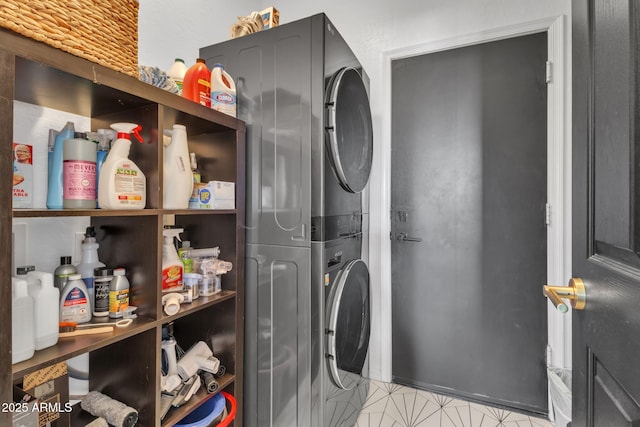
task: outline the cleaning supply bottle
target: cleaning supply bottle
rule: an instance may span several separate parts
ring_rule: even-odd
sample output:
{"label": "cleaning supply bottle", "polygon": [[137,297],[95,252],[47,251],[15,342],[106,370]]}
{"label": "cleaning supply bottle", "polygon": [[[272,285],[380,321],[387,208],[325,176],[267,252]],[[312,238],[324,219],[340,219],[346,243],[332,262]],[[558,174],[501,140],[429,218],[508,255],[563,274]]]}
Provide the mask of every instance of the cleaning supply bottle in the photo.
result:
{"label": "cleaning supply bottle", "polygon": [[97,191],[99,184],[99,178],[102,166],[107,156],[110,149],[112,140],[116,138],[115,132],[111,129],[98,129],[97,134],[91,136],[96,139],[98,145],[97,148],[96,173],[96,207],[99,208],[99,203],[97,203]]}
{"label": "cleaning supply bottle", "polygon": [[12,277],[12,300],[11,305],[12,319],[11,323],[12,339],[12,364],[26,360],[32,357],[35,351],[34,316],[34,304],[33,299],[28,293],[28,286],[26,280]]}
{"label": "cleaning supply bottle", "polygon": [[193,260],[189,257],[190,241],[188,240],[183,240],[180,248],[177,252],[180,259],[183,265],[183,273],[191,273],[193,270]]}
{"label": "cleaning supply bottle", "polygon": [[163,209],[187,209],[192,194],[193,186],[193,177],[190,165],[186,129],[184,125],[174,124],[172,130],[164,129],[164,134],[171,137],[164,140],[169,142],[164,144],[163,183]]}
{"label": "cleaning supply bottle", "polygon": [[63,290],[67,283],[69,276],[77,273],[76,267],[71,264],[72,260],[72,256],[61,256],[60,259],[60,264],[54,271],[54,285],[61,291]]}
{"label": "cleaning supply bottle", "polygon": [[163,231],[164,241],[162,253],[162,292],[181,291],[183,287],[183,265],[174,245],[174,238],[180,239],[179,235],[184,231],[182,228],[165,228]]}
{"label": "cleaning supply bottle", "polygon": [[123,318],[125,309],[129,307],[130,291],[130,284],[126,276],[126,270],[123,268],[117,268],[113,270],[113,277],[110,283],[109,300],[109,318]]}
{"label": "cleaning supply bottle", "polygon": [[54,286],[53,274],[41,271],[30,271],[27,273],[28,279],[28,289],[29,295],[34,299],[34,320],[35,350],[40,350],[55,345],[58,340],[58,335],[59,311],[58,307],[60,295],[59,289]]}
{"label": "cleaning supply bottle", "polygon": [[184,76],[182,96],[207,107],[211,107],[211,74],[206,65],[205,60],[201,58],[197,58],[196,63],[190,67],[189,67]]}
{"label": "cleaning supply bottle", "polygon": [[222,64],[216,63],[211,73],[211,108],[231,116],[236,117],[236,87],[233,79],[224,69]]}
{"label": "cleaning supply bottle", "polygon": [[87,288],[90,302],[90,306],[92,311],[95,304],[94,285],[94,268],[103,267],[106,265],[99,261],[98,252],[99,245],[96,241],[96,235],[94,226],[86,227],[85,237],[81,246],[81,261],[76,268]]}
{"label": "cleaning supply bottle", "polygon": [[113,269],[105,267],[99,267],[94,269],[94,294],[93,315],[97,317],[109,316],[109,306],[110,286],[113,279]]}
{"label": "cleaning supply bottle", "polygon": [[115,123],[110,126],[118,132],[117,138],[113,144],[101,169],[98,190],[98,203],[102,209],[144,209],[146,202],[146,180],[145,176],[138,166],[128,158],[131,144],[130,133],[134,133],[135,137],[142,143],[143,139],[140,134],[141,126],[136,124],[128,123]]}
{"label": "cleaning supply bottle", "polygon": [[73,138],[65,140],[63,146],[63,207],[66,209],[72,208],[81,209],[95,209],[96,205],[96,172],[97,150],[97,143],[88,139],[86,133],[76,132]]}
{"label": "cleaning supply bottle", "polygon": [[167,73],[175,82],[179,89],[179,95],[182,95],[183,82],[187,69],[183,59],[179,58],[175,58],[174,62],[169,69]]}
{"label": "cleaning supply bottle", "polygon": [[60,322],[68,322],[85,323],[91,321],[91,309],[89,301],[89,296],[87,288],[79,273],[69,276],[68,281],[61,294],[60,301]]}
{"label": "cleaning supply bottle", "polygon": [[201,183],[202,179],[201,173],[197,165],[196,155],[192,152],[190,155],[190,164],[193,181],[193,188],[191,196],[189,200],[189,204],[190,208],[193,204],[198,204],[198,188],[197,184]]}
{"label": "cleaning supply bottle", "polygon": [[48,162],[49,167],[48,174],[48,185],[46,206],[50,209],[63,209],[63,162],[64,140],[73,138],[75,129],[73,122],[69,121],[56,136],[53,150],[48,153],[49,157]]}

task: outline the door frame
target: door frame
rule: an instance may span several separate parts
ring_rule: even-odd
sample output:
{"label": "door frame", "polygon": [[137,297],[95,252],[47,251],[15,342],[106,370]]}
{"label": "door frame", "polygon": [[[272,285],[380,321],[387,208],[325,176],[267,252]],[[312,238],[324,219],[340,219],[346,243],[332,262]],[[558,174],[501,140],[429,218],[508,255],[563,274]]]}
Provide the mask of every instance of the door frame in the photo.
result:
{"label": "door frame", "polygon": [[[374,156],[374,169],[380,171],[378,178],[373,178],[375,188],[381,188],[380,196],[371,199],[371,212],[380,212],[380,234],[370,236],[371,254],[380,253],[380,259],[371,258],[372,313],[378,313],[372,319],[370,350],[370,376],[374,379],[390,382],[392,366],[391,353],[392,340],[391,243],[390,239],[391,227],[391,77],[393,60],[426,54],[541,32],[547,32],[551,80],[547,87],[547,190],[548,202],[551,206],[547,238],[548,283],[566,284],[571,276],[571,135],[570,34],[566,33],[565,15],[553,17],[437,41],[384,51],[382,60],[383,92],[381,97],[383,101],[379,155]],[[571,367],[571,315],[561,315],[549,301],[547,305],[548,330],[547,364],[563,367]],[[543,298],[541,282],[540,297]]]}

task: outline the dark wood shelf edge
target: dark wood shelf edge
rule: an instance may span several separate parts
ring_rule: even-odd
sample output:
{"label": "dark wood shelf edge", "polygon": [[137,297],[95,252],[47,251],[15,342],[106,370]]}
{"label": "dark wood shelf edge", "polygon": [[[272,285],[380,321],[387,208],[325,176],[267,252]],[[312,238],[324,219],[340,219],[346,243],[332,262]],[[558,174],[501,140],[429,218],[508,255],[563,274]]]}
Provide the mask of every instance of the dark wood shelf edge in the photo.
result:
{"label": "dark wood shelf edge", "polygon": [[194,313],[228,300],[235,298],[237,291],[223,290],[221,293],[210,296],[201,296],[192,302],[193,303],[182,304],[179,312],[170,316],[164,314],[162,319],[158,320],[163,324],[170,322],[177,319]]}
{"label": "dark wood shelf edge", "polygon": [[123,210],[100,210],[102,209],[88,210],[60,209],[13,209],[13,218],[57,217],[73,217],[77,216],[106,217],[142,216],[157,216],[161,211],[157,209]]}
{"label": "dark wood shelf edge", "polygon": [[209,394],[202,388],[186,403],[178,408],[171,409],[162,423],[162,427],[172,427],[190,413],[196,409],[208,400],[223,390],[235,381],[235,376],[231,374],[225,374],[218,380],[219,388],[217,392]]}

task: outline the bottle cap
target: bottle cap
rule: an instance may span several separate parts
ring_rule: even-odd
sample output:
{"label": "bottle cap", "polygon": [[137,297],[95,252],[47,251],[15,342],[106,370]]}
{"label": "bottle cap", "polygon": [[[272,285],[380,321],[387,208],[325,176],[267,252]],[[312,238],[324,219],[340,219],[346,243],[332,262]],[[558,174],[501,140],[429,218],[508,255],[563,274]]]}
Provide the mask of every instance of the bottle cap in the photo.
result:
{"label": "bottle cap", "polygon": [[72,257],[70,256],[61,256],[60,260],[60,264],[62,265],[71,264],[72,261]]}
{"label": "bottle cap", "polygon": [[117,268],[113,270],[113,275],[116,276],[124,276],[126,271],[124,268]]}
{"label": "bottle cap", "polygon": [[113,276],[113,270],[112,268],[104,267],[99,267],[94,269],[94,277],[104,277]]}

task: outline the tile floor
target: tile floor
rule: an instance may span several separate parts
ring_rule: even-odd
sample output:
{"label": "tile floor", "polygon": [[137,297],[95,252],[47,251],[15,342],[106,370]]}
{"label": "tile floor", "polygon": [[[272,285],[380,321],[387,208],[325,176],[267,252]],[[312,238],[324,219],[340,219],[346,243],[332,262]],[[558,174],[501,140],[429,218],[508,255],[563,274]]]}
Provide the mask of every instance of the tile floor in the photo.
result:
{"label": "tile floor", "polygon": [[356,427],[525,427],[553,427],[552,423],[547,420],[501,409],[486,406],[399,385],[380,382],[371,380],[369,393],[357,421]]}

